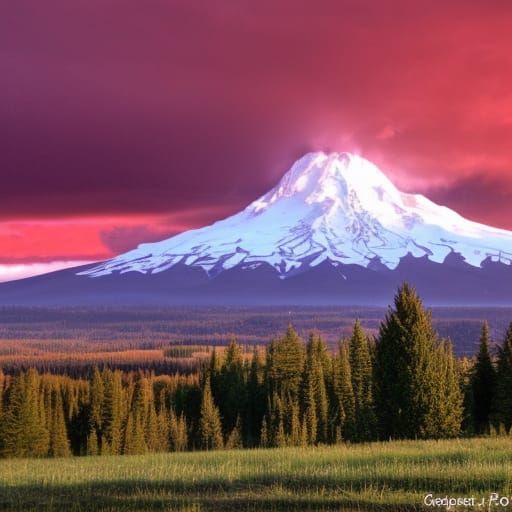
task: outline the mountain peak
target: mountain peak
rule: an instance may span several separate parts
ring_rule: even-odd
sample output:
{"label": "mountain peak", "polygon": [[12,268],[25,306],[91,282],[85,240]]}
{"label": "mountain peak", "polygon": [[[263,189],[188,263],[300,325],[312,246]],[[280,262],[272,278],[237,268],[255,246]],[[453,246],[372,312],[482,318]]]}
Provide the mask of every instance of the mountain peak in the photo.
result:
{"label": "mountain peak", "polygon": [[308,204],[329,203],[337,203],[345,201],[356,194],[362,205],[384,200],[401,203],[402,199],[399,191],[380,169],[369,161],[357,155],[346,152],[310,152],[297,160],[281,179],[278,185],[250,205],[248,209],[256,213],[260,212],[277,201],[286,198],[291,198],[302,201]]}
{"label": "mountain peak", "polygon": [[179,264],[204,269],[210,277],[237,266],[247,269],[264,264],[270,265],[284,278],[328,261],[335,267],[341,265],[356,265],[367,267],[377,263],[394,270],[405,256],[424,257],[441,264],[447,256],[457,252],[470,265],[479,266],[487,259],[511,264],[512,260],[512,233],[469,221],[448,208],[437,205],[423,196],[403,193],[373,164],[360,156],[349,153],[311,152],[298,159],[274,188],[237,214],[200,229],[188,231],[161,242],[141,245],[136,249],[100,264],[83,273],[92,277],[132,271],[155,274]]}

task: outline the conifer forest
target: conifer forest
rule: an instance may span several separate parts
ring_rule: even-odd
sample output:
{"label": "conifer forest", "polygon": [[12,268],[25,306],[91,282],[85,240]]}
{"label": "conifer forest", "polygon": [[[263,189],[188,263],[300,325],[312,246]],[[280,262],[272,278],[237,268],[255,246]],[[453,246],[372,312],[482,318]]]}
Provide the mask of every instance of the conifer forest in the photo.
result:
{"label": "conifer forest", "polygon": [[312,332],[306,340],[300,338],[292,324],[278,337],[249,351],[232,338],[225,349],[213,348],[194,371],[158,374],[147,368],[124,370],[109,367],[108,363],[96,366],[84,375],[44,372],[32,367],[0,374],[0,455],[5,458],[22,457],[58,457],[94,455],[133,455],[149,453],[248,448],[298,447],[393,440],[454,438],[509,432],[512,425],[512,325],[507,331],[497,351],[492,349],[488,325],[482,324],[478,353],[472,358],[455,356],[450,341],[439,337],[432,324],[432,318],[414,289],[405,284],[398,291],[375,336],[367,333],[356,319],[351,335],[340,340],[333,351],[318,332]]}

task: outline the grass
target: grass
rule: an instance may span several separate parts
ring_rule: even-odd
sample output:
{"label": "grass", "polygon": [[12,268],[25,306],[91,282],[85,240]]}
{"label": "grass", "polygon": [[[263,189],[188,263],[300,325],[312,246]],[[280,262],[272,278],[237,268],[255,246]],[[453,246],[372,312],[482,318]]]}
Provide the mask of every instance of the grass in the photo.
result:
{"label": "grass", "polygon": [[437,495],[488,497],[491,492],[512,496],[512,438],[497,438],[377,443],[348,446],[182,453],[135,456],[32,460],[0,460],[0,509],[31,511],[114,511],[157,510],[185,512],[271,510],[279,511],[300,510],[400,511],[421,510],[424,495],[431,492]]}

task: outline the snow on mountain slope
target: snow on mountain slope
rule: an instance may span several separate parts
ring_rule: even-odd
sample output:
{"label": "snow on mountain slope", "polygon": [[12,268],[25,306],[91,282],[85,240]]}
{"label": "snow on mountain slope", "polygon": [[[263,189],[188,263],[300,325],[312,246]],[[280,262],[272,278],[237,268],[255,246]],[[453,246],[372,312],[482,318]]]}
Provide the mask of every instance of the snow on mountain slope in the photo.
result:
{"label": "snow on mountain slope", "polygon": [[166,270],[179,263],[204,269],[211,276],[238,265],[251,268],[265,262],[273,266],[283,278],[317,265],[326,260],[334,264],[354,264],[366,267],[372,262],[378,261],[390,269],[396,268],[402,258],[408,254],[418,257],[426,255],[430,260],[441,263],[450,252],[460,253],[469,265],[477,267],[487,258],[508,264],[512,263],[512,232],[490,227],[467,220],[448,208],[437,205],[423,196],[403,193],[374,165],[361,157],[346,153],[330,153],[317,152],[307,154],[296,162],[275,188],[249,205],[242,212],[203,228],[189,231],[157,243],[143,244],[136,249],[102,263],[80,274],[92,277],[133,271],[154,274]]}

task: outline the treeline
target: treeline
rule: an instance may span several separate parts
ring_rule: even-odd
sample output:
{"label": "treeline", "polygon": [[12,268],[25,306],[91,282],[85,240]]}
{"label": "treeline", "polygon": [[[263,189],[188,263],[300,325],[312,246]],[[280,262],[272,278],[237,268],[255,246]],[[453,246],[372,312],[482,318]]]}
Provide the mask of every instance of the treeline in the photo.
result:
{"label": "treeline", "polygon": [[156,375],[148,371],[126,372],[96,368],[89,379],[38,373],[34,368],[13,377],[0,374],[0,454],[5,457],[127,454],[194,449],[299,446],[345,442],[361,442],[381,439],[440,438],[509,430],[512,423],[512,326],[495,361],[491,355],[488,327],[483,327],[479,353],[474,363],[454,358],[450,341],[439,339],[432,326],[431,317],[412,288],[404,284],[381,325],[377,339],[370,338],[356,321],[350,339],[342,340],[334,354],[319,335],[312,333],[305,344],[291,325],[283,336],[273,340],[264,352],[256,348],[251,358],[244,357],[241,346],[233,339],[226,350],[215,352],[201,370],[191,375]]}
{"label": "treeline", "polygon": [[17,362],[6,361],[0,356],[0,367],[3,367],[3,372],[8,375],[16,375],[26,372],[31,369],[35,369],[41,374],[49,373],[55,375],[62,375],[77,379],[87,379],[97,368],[101,371],[105,369],[118,370],[122,373],[136,373],[139,369],[143,369],[145,373],[150,373],[156,375],[172,375],[176,374],[187,375],[196,373],[201,365],[201,358],[193,358],[171,359],[161,355],[153,360],[146,357],[127,357],[124,363],[120,357],[107,357],[99,363],[98,358],[92,360],[96,362],[86,360],[82,361],[78,358],[65,361],[46,360],[42,357],[34,357],[29,363],[25,360]]}

